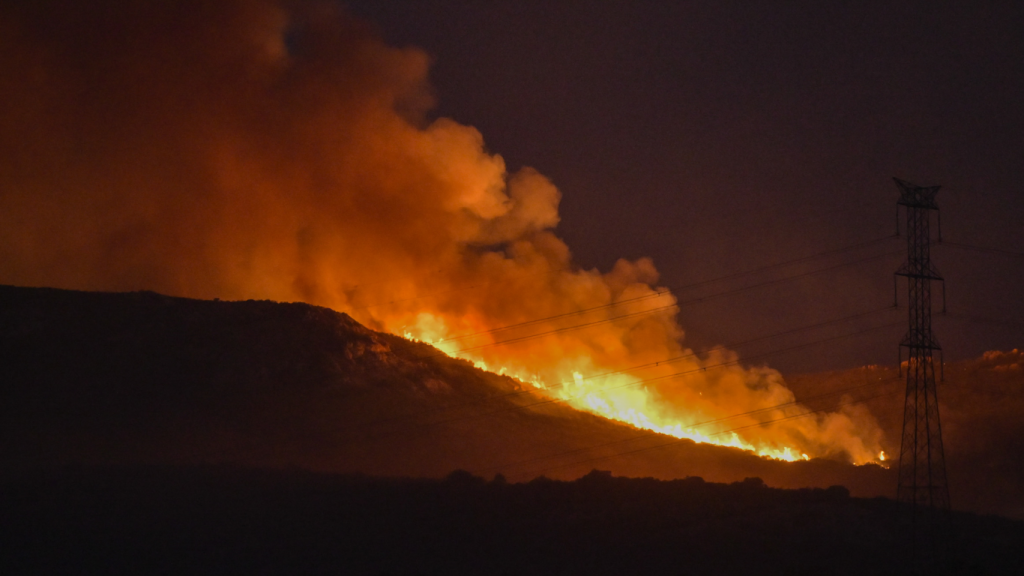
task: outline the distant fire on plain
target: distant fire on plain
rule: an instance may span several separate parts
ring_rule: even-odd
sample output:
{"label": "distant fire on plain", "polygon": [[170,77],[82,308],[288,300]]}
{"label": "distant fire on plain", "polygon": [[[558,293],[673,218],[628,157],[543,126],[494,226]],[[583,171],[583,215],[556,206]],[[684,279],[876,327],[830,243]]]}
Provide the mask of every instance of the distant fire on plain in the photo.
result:
{"label": "distant fire on plain", "polygon": [[580,269],[558,234],[560,190],[531,167],[509,172],[502,157],[486,149],[482,135],[472,127],[432,115],[433,97],[427,80],[430,57],[416,49],[387,47],[370,28],[331,3],[252,1],[92,4],[44,1],[6,4],[0,17],[0,85],[5,103],[0,113],[0,283],[102,290],[150,290],[198,298],[300,300],[344,311],[371,327],[429,342],[445,352],[517,378],[540,394],[636,427],[787,460],[829,456],[862,463],[881,460],[881,431],[865,406],[847,404],[835,412],[780,420],[801,410],[778,372],[766,367],[741,365],[735,353],[722,348],[694,354],[676,317],[675,296],[658,285],[658,273],[651,259],[620,260],[608,271]]}

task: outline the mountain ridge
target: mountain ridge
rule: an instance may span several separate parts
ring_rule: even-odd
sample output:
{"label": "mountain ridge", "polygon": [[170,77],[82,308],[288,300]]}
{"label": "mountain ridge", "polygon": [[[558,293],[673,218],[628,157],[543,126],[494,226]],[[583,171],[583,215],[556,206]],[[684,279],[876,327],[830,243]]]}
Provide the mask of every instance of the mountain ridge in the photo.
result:
{"label": "mountain ridge", "polygon": [[458,468],[489,477],[500,472],[520,481],[542,473],[565,480],[583,475],[596,465],[621,475],[672,478],[699,475],[711,481],[734,481],[758,476],[774,487],[846,485],[857,496],[889,495],[895,482],[891,470],[824,460],[790,463],[767,460],[741,450],[701,444],[642,431],[532,395],[515,380],[476,369],[469,362],[444,356],[430,346],[368,329],[341,312],[301,303],[207,301],[165,296],[151,292],[105,293],[0,286],[0,364],[3,434],[0,457],[7,470],[66,464],[174,464],[229,463],[261,467],[296,467],[327,472],[440,477]]}

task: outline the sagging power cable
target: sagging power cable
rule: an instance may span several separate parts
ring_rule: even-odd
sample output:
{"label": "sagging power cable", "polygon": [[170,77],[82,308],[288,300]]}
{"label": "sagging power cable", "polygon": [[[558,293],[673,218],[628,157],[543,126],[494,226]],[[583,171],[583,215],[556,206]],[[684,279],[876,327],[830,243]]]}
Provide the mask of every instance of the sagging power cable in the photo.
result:
{"label": "sagging power cable", "polygon": [[[511,344],[550,335],[612,322],[619,320],[667,310],[677,307],[706,302],[710,300],[746,291],[838,269],[902,253],[902,249],[884,253],[802,273],[769,280],[730,290],[715,293],[678,302],[674,304],[584,323],[557,328],[524,336],[461,348],[448,353],[438,350],[437,355],[453,355],[501,345]],[[536,323],[563,316],[536,319],[529,322]],[[507,329],[511,326],[493,329],[497,331]],[[438,341],[439,344],[451,339]]]}
{"label": "sagging power cable", "polygon": [[485,334],[489,334],[585,313],[662,296],[673,291],[680,292],[703,286],[788,266],[804,262],[825,256],[829,256],[862,248],[897,238],[891,235],[840,248],[830,250],[795,259],[730,274],[720,277],[689,284],[663,287],[653,293],[626,299],[618,300],[614,302],[550,316],[521,322],[485,330],[444,338],[438,342],[450,342]]}
{"label": "sagging power cable", "polygon": [[943,241],[935,244],[939,246],[947,246],[959,249],[993,254],[1020,259],[1024,259],[1024,252],[1019,252],[1001,249],[985,247],[962,243],[947,241]]}

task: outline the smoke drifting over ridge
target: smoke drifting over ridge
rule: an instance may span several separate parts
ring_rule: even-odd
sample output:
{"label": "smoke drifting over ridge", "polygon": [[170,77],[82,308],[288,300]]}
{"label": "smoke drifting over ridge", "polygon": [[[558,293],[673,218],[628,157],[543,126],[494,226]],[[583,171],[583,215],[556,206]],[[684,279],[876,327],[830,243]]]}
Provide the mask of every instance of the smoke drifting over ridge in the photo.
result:
{"label": "smoke drifting over ridge", "polygon": [[[559,191],[542,175],[528,167],[509,175],[501,157],[486,150],[480,132],[448,119],[430,120],[429,58],[419,50],[387,47],[365,25],[329,4],[258,1],[193,2],[6,2],[0,23],[0,283],[100,290],[146,289],[199,298],[301,300],[345,311],[372,327],[432,341],[445,350],[531,380],[580,407],[648,428],[703,440],[715,430],[693,424],[790,402],[794,397],[774,370],[725,366],[735,355],[720,350],[705,358],[687,355],[673,309],[674,297],[655,288],[658,274],[650,259],[620,260],[608,274],[577,269],[567,246],[552,231],[558,222]],[[879,453],[880,431],[864,408],[846,407],[842,413],[790,420],[709,439],[777,456],[845,454],[857,463],[874,459]],[[724,421],[719,429],[735,428],[788,414],[779,410]],[[491,333],[496,328],[598,307],[591,312]],[[680,356],[678,361],[599,378],[590,376]],[[600,321],[597,325],[494,346],[488,344]],[[678,373],[684,374],[633,386],[632,382]]]}

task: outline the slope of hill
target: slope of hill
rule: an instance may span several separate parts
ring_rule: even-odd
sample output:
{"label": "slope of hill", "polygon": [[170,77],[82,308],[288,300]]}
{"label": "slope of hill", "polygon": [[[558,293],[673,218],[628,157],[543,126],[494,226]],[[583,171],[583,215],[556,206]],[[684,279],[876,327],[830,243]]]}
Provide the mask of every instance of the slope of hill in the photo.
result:
{"label": "slope of hill", "polygon": [[756,476],[777,487],[846,485],[856,495],[890,494],[894,481],[891,470],[820,460],[791,464],[766,460],[738,450],[680,441],[650,450],[671,440],[549,402],[523,390],[517,381],[473,368],[469,363],[444,356],[431,347],[367,329],[343,314],[314,306],[263,301],[223,302],[173,298],[147,292],[111,294],[0,286],[0,462],[7,473],[66,464],[174,464],[229,463],[259,467],[293,467],[328,472],[441,477],[457,467],[489,478],[500,471],[515,481],[544,475],[574,479],[597,465],[621,475],[672,478],[699,475],[713,481],[734,481]]}

